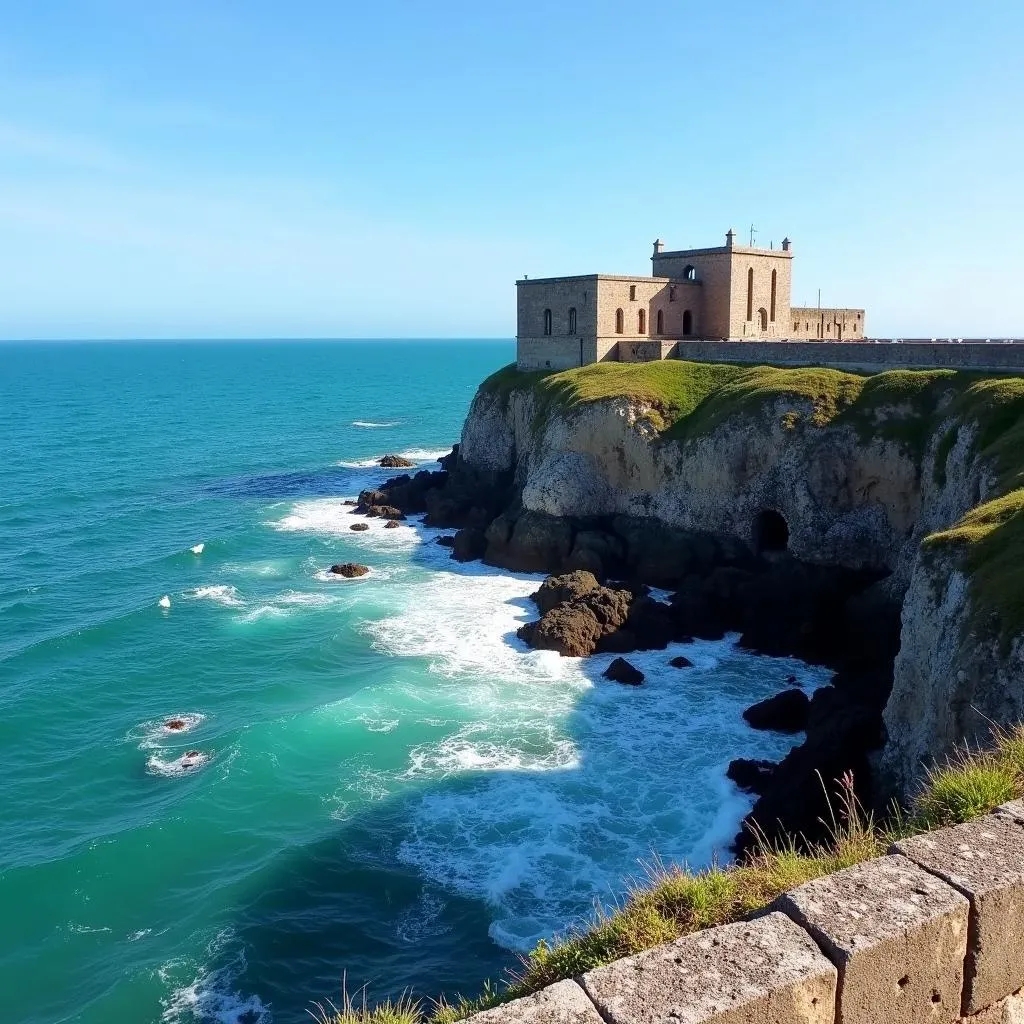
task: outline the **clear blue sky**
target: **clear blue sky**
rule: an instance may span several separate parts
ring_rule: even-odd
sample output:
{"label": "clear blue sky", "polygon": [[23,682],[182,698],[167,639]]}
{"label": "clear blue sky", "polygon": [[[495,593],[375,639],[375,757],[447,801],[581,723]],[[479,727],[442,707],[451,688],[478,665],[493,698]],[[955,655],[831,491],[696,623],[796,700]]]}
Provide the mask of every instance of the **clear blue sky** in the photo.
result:
{"label": "clear blue sky", "polygon": [[729,225],[744,239],[753,221],[760,243],[794,239],[794,302],[865,305],[870,333],[906,335],[1024,335],[1024,4],[1021,0],[661,3],[539,2],[344,0],[97,0],[8,2],[0,15],[0,338],[272,336],[512,336],[516,277],[593,272],[650,273],[650,242],[659,235],[673,248],[721,243]]}

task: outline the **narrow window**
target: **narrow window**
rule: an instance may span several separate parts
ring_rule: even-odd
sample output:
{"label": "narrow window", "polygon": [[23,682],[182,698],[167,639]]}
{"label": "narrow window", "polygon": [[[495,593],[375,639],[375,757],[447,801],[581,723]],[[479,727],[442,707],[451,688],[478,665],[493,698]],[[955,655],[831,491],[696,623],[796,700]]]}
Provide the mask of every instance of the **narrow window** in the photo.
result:
{"label": "narrow window", "polygon": [[636,286],[631,284],[630,289],[630,294],[629,296],[631,301],[636,301]]}
{"label": "narrow window", "polygon": [[683,314],[682,323],[682,332],[684,336],[692,335],[692,314],[690,310],[685,310]]}
{"label": "narrow window", "polygon": [[684,279],[691,281],[696,281],[696,268],[692,265],[687,265],[684,270]]}
{"label": "narrow window", "polygon": [[617,334],[623,334],[624,328],[624,314],[622,309],[618,308],[616,311],[616,315],[615,330]]}
{"label": "narrow window", "polygon": [[748,322],[753,320],[753,269],[752,267],[748,269],[747,282],[746,318]]}
{"label": "narrow window", "polygon": [[575,307],[570,307],[568,315],[568,334],[572,335],[576,334],[577,328],[577,312]]}
{"label": "narrow window", "polygon": [[670,286],[669,291],[669,301],[673,303],[676,299],[676,290],[675,286]]}
{"label": "narrow window", "polygon": [[793,328],[794,332],[798,332],[799,328],[798,323],[794,321]]}
{"label": "narrow window", "polygon": [[646,333],[646,312],[643,308],[638,311],[638,333],[642,335]]}
{"label": "narrow window", "polygon": [[758,311],[758,316],[760,328],[762,331],[766,331],[768,326],[768,312],[764,307],[760,307]]}
{"label": "narrow window", "polygon": [[770,310],[770,318],[773,323],[776,319],[776,299],[777,277],[777,271],[773,268],[771,276]]}
{"label": "narrow window", "polygon": [[664,334],[664,315],[663,310],[659,309],[657,312],[656,328],[656,332],[659,336]]}
{"label": "narrow window", "polygon": [[552,311],[549,309],[545,309],[543,316],[543,334],[549,337],[552,333]]}
{"label": "narrow window", "polygon": [[805,322],[805,329],[808,333],[809,331],[809,322]]}

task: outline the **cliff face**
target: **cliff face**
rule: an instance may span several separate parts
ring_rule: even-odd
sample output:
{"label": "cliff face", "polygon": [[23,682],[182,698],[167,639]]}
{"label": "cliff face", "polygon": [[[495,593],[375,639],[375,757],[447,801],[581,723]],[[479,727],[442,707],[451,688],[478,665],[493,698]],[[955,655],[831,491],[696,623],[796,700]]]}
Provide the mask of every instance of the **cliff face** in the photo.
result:
{"label": "cliff face", "polygon": [[1017,384],[997,397],[975,394],[971,379],[949,372],[884,374],[867,379],[825,370],[745,370],[731,366],[693,391],[700,364],[663,364],[661,369],[636,368],[639,374],[683,375],[666,386],[650,377],[631,393],[601,394],[601,367],[587,368],[554,391],[551,378],[502,379],[502,387],[482,386],[464,425],[459,460],[473,470],[513,474],[525,511],[564,518],[632,516],[647,522],[705,534],[753,553],[779,543],[776,512],[786,521],[789,554],[805,562],[890,573],[885,586],[892,597],[904,597],[900,651],[895,664],[893,688],[883,716],[888,737],[878,765],[888,786],[906,792],[920,776],[923,764],[950,751],[957,742],[986,736],[990,719],[1002,723],[1024,717],[1024,644],[1008,615],[979,616],[980,599],[972,585],[969,548],[954,538],[949,545],[930,545],[925,539],[960,522],[970,511],[1007,488],[999,476],[988,398],[998,407],[995,428],[1013,430],[1019,419]]}

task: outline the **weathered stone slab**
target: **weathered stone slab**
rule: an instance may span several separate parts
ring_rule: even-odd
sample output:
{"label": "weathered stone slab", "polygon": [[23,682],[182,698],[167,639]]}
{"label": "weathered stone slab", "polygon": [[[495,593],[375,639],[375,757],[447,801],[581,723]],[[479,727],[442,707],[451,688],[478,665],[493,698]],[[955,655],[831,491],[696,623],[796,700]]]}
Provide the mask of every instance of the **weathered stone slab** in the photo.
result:
{"label": "weathered stone slab", "polygon": [[899,841],[893,848],[956,888],[971,900],[970,928],[965,971],[963,1014],[971,1014],[1008,996],[1024,986],[1024,826],[1013,818],[992,816]]}
{"label": "weathered stone slab", "polygon": [[742,1024],[834,1024],[837,973],[810,937],[783,914],[773,913],[752,922],[727,925],[703,931],[583,975],[581,983],[609,1024]]}
{"label": "weathered stone slab", "polygon": [[959,1024],[1024,1024],[1024,989],[973,1015],[961,1018]]}
{"label": "weathered stone slab", "polygon": [[589,998],[575,981],[565,979],[536,993],[479,1013],[469,1019],[477,1024],[605,1024]]}
{"label": "weathered stone slab", "polygon": [[954,1022],[960,1017],[964,958],[966,953],[969,903],[963,895],[902,856],[894,855],[871,860],[807,883],[782,896],[775,905],[811,932],[839,971],[837,1019],[846,1024],[914,1024]]}
{"label": "weathered stone slab", "polygon": [[998,816],[1003,817],[1008,817],[1024,823],[1024,800],[1016,800],[997,807],[993,813]]}

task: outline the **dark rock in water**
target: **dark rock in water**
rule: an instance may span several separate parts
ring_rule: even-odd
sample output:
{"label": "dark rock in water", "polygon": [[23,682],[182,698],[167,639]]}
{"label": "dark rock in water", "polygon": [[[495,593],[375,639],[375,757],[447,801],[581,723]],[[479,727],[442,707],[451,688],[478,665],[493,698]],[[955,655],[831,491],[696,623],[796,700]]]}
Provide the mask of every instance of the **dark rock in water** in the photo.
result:
{"label": "dark rock in water", "polygon": [[765,760],[739,758],[730,762],[726,774],[742,791],[759,794],[763,793],[774,772],[776,765],[772,762]]}
{"label": "dark rock in water", "polygon": [[390,520],[385,523],[385,529],[392,529],[399,528],[399,522],[396,520]]}
{"label": "dark rock in water", "polygon": [[465,527],[456,533],[452,546],[452,558],[458,561],[465,562],[481,558],[486,548],[486,539],[482,530],[471,527]]}
{"label": "dark rock in water", "polygon": [[393,506],[385,505],[370,505],[362,508],[361,511],[368,517],[382,518],[392,520],[403,520],[407,517],[399,509]]}
{"label": "dark rock in water", "polygon": [[330,569],[330,573],[349,579],[363,576],[370,572],[369,567],[356,563],[333,564]]}
{"label": "dark rock in water", "polygon": [[449,454],[448,454],[437,459],[443,470],[450,472],[454,470],[458,460],[459,444],[455,444]]}
{"label": "dark rock in water", "polygon": [[608,667],[603,674],[605,678],[627,685],[640,685],[645,679],[644,674],[621,657],[615,659]]}
{"label": "dark rock in water", "polygon": [[378,465],[383,468],[405,468],[414,467],[416,463],[402,456],[391,454],[387,454],[379,460]]}
{"label": "dark rock in water", "polygon": [[368,524],[364,523],[355,523],[350,525],[351,530],[359,532],[363,531],[367,531],[369,528]]}
{"label": "dark rock in water", "polygon": [[600,585],[594,575],[585,571],[576,571],[564,575],[548,577],[531,597],[542,615],[563,603],[575,600],[597,589]]}
{"label": "dark rock in water", "polygon": [[346,499],[343,501],[343,505],[348,506],[357,506],[357,501],[350,499]]}
{"label": "dark rock in water", "polygon": [[787,685],[796,686],[802,685],[798,679],[795,675],[788,675],[786,679]]}
{"label": "dark rock in water", "polygon": [[693,663],[687,658],[681,655],[673,658],[669,661],[670,666],[679,669],[693,667]]}
{"label": "dark rock in water", "polygon": [[444,535],[436,538],[435,543],[440,546],[451,548],[454,546],[455,538],[453,535]]}
{"label": "dark rock in water", "polygon": [[793,733],[805,730],[808,722],[810,702],[806,694],[800,690],[790,689],[755,704],[743,712],[744,719],[754,728],[785,733]]}
{"label": "dark rock in water", "polygon": [[583,657],[593,653],[602,634],[602,627],[591,609],[571,604],[563,604],[549,611],[538,621],[525,624],[517,632],[517,636],[534,649],[555,651],[566,657]]}
{"label": "dark rock in water", "polygon": [[181,731],[185,729],[187,723],[181,718],[172,718],[165,721],[164,726],[167,729],[171,731]]}

